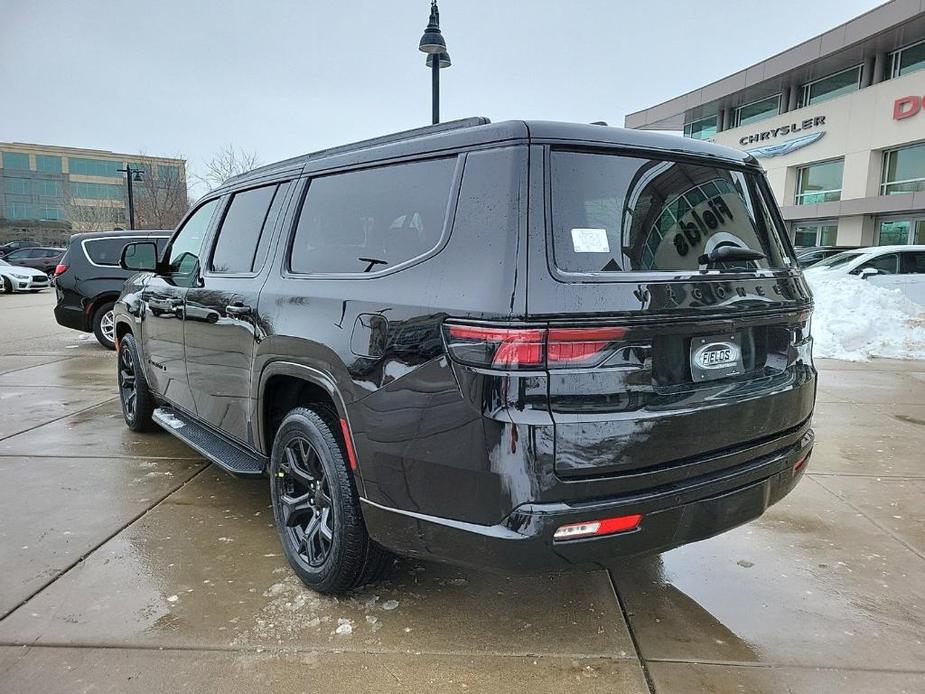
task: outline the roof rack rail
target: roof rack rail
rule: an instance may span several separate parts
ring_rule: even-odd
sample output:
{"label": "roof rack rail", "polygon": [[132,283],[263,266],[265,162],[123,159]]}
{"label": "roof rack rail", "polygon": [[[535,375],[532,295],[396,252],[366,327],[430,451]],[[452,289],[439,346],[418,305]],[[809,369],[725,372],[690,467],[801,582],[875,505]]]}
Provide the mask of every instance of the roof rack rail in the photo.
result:
{"label": "roof rack rail", "polygon": [[246,176],[250,176],[262,172],[268,172],[284,168],[288,166],[342,153],[352,152],[401,141],[444,132],[484,125],[491,123],[490,119],[486,117],[470,117],[417,128],[319,150],[285,160],[261,166],[229,178],[223,182],[222,186],[236,181]]}
{"label": "roof rack rail", "polygon": [[312,159],[331,155],[336,153],[354,151],[438,133],[488,124],[492,121],[486,117],[470,117],[398,132],[352,143],[337,146],[309,153],[305,159]]}

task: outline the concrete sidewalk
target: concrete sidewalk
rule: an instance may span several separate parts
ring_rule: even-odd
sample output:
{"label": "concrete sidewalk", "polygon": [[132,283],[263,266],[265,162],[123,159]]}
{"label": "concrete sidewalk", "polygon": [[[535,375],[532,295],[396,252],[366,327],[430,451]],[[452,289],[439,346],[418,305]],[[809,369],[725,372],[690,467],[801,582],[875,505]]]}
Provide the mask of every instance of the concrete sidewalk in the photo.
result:
{"label": "concrete sidewalk", "polygon": [[880,361],[869,364],[821,363],[815,450],[805,481],[761,519],[714,539],[596,573],[521,577],[500,576],[401,559],[386,581],[341,599],[321,597],[301,587],[280,555],[265,483],[231,478],[166,434],[136,435],[124,428],[115,392],[115,357],[92,338],[57,327],[51,313],[53,294],[0,295],[0,692],[247,692],[266,686],[282,692],[474,692],[925,692],[925,363]]}

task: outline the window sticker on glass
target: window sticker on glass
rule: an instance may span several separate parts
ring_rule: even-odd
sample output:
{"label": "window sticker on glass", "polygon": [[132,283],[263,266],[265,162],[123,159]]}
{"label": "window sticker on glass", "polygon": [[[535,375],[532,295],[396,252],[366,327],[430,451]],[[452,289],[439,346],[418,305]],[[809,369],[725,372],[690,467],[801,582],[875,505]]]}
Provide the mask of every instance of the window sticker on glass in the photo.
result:
{"label": "window sticker on glass", "polygon": [[598,228],[572,228],[571,233],[573,244],[573,250],[577,253],[609,253],[609,243],[606,229]]}

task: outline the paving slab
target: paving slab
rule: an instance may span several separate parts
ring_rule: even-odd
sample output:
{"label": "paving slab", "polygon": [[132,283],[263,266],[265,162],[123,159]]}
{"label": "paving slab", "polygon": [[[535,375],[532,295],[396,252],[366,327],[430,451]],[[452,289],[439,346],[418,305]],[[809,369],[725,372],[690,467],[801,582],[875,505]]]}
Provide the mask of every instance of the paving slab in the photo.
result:
{"label": "paving slab", "polygon": [[0,441],[0,456],[51,455],[73,457],[134,457],[146,459],[160,457],[174,459],[200,459],[197,453],[168,433],[161,431],[140,434],[129,430],[124,423],[120,403],[116,399]]}
{"label": "paving slab", "polygon": [[628,657],[634,650],[606,572],[520,577],[499,576],[429,563],[399,561],[386,581],[340,598],[321,596],[301,586],[284,561],[272,522],[266,481],[238,480],[220,472],[206,471],[106,544],[0,624],[0,642],[69,645],[305,649],[331,649],[436,653]]}
{"label": "paving slab", "polygon": [[205,462],[116,459],[30,458],[0,458],[0,567],[0,615],[5,614],[166,495],[179,487],[204,466]]}
{"label": "paving slab", "polygon": [[925,691],[925,674],[920,673],[824,669],[820,668],[750,667],[722,665],[654,662],[648,666],[658,694],[690,694],[696,692],[708,692],[712,694],[811,694],[829,693],[848,694],[917,694]]}
{"label": "paving slab", "polygon": [[921,361],[911,360],[876,358],[863,362],[854,362],[825,358],[817,358],[813,360],[819,371],[861,371],[865,372],[888,371],[910,373],[919,372],[925,374],[925,362]]}
{"label": "paving slab", "polygon": [[37,388],[28,386],[0,386],[0,439],[16,434],[113,399],[115,396],[110,389],[95,387],[83,389],[54,387]]}
{"label": "paving slab", "polygon": [[909,405],[887,405],[817,402],[813,422],[816,438],[813,455],[809,467],[810,472],[839,473],[873,475],[925,477],[925,424],[916,424],[920,416],[925,417],[925,408]]}
{"label": "paving slab", "polygon": [[613,574],[644,658],[704,662],[755,662],[819,667],[889,669],[920,669],[925,660],[925,568],[923,560],[810,478],[758,520],[723,535],[627,565]]}
{"label": "paving slab", "polygon": [[58,360],[0,375],[0,386],[9,385],[41,387],[56,386],[79,388],[88,386],[107,387],[113,394],[117,393],[115,353],[107,350],[98,354],[76,356],[63,360]]}
{"label": "paving slab", "polygon": [[67,357],[47,355],[42,356],[34,355],[10,355],[0,354],[0,374],[5,374],[9,372],[14,371],[52,362],[66,359]]}
{"label": "paving slab", "polygon": [[[850,378],[845,371],[819,371],[819,390],[837,399],[860,404],[902,404],[919,405],[925,402],[925,381],[914,378],[912,369],[908,371],[868,371],[864,370],[850,371]],[[922,362],[910,362],[918,366]]]}
{"label": "paving slab", "polygon": [[925,479],[895,479],[836,476],[825,476],[815,480],[820,484],[843,499],[856,509],[904,542],[925,559]]}
{"label": "paving slab", "polygon": [[635,662],[600,660],[575,660],[559,658],[532,658],[333,653],[307,653],[297,656],[187,651],[33,648],[8,671],[0,691],[43,694],[86,692],[120,694],[186,691],[190,692],[232,694],[257,691],[350,694],[367,691],[388,693],[433,692],[559,692],[642,694],[647,691],[641,672]]}

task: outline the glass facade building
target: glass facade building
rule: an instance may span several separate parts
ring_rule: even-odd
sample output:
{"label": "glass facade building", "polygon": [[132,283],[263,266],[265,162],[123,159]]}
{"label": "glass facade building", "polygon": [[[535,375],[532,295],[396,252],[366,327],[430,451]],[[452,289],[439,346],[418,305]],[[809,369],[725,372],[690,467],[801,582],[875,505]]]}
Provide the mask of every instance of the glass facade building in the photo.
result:
{"label": "glass facade building", "polygon": [[185,161],[158,157],[143,157],[91,150],[16,143],[0,143],[0,231],[13,229],[9,234],[29,236],[31,229],[50,228],[68,232],[128,227],[127,204],[127,189],[124,172],[118,171],[128,163],[143,170],[143,181],[135,183],[137,222],[139,205],[145,195],[159,195],[164,198],[166,189],[179,194],[173,195],[185,211],[186,202],[185,177]]}

